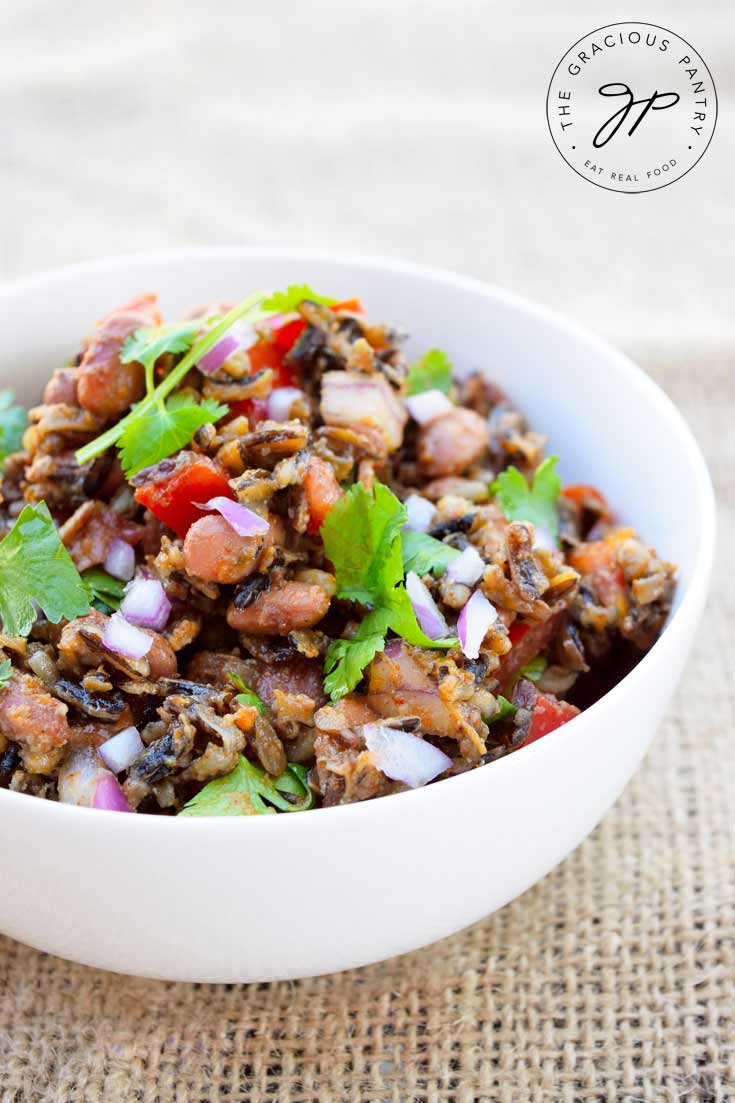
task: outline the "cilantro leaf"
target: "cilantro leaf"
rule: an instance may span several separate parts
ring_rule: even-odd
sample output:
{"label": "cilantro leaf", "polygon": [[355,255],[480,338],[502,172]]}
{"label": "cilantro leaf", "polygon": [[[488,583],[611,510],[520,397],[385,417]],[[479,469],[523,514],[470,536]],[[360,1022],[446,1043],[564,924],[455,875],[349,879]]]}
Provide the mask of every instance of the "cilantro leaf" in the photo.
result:
{"label": "cilantro leaf", "polygon": [[264,317],[262,306],[264,296],[262,292],[257,292],[241,302],[225,315],[195,342],[172,371],[164,378],[160,384],[135,406],[128,415],[98,437],[78,450],[75,455],[78,463],[82,465],[116,443],[128,430],[132,422],[137,421],[137,431],[145,431],[146,424],[142,416],[155,406],[163,408],[164,400],[183,380],[189,371],[210,349],[214,347],[238,320],[247,317],[254,321]]}
{"label": "cilantro leaf", "polygon": [[432,349],[425,353],[413,364],[409,368],[406,381],[408,396],[431,390],[438,390],[447,395],[451,394],[452,384],[452,363],[446,353],[439,349]]}
{"label": "cilantro leaf", "polygon": [[240,676],[232,672],[228,672],[230,678],[234,686],[240,691],[235,699],[240,704],[251,707],[255,707],[260,715],[264,715],[266,711],[266,706],[260,697],[252,690],[248,687]]}
{"label": "cilantro leaf", "polygon": [[140,471],[171,455],[190,442],[193,435],[200,426],[217,421],[227,413],[230,408],[212,399],[206,399],[198,404],[185,395],[174,395],[166,402],[150,406],[134,416],[126,427],[120,440],[121,461],[126,477],[130,478]]}
{"label": "cilantro leaf", "polygon": [[121,363],[139,362],[144,366],[150,390],[152,390],[153,368],[157,359],[166,353],[177,354],[185,352],[190,348],[202,326],[202,318],[178,323],[172,323],[138,329],[124,343],[119,356]]}
{"label": "cilantro leaf", "polygon": [[12,666],[10,658],[5,658],[0,664],[0,690],[4,689],[7,685],[12,675]]}
{"label": "cilantro leaf", "polygon": [[89,612],[90,603],[87,589],[59,536],[46,504],[41,503],[25,506],[12,528],[0,543],[0,615],[5,633],[12,636],[27,636],[37,618],[36,603],[53,624]]}
{"label": "cilantro leaf", "polygon": [[7,389],[0,391],[0,471],[7,456],[21,449],[23,434],[27,425],[27,417],[24,409],[15,403],[15,398],[12,390]]}
{"label": "cilantro leaf", "polygon": [[386,486],[377,481],[369,491],[362,483],[357,483],[335,504],[323,523],[321,531],[326,556],[335,566],[338,597],[359,602],[371,609],[351,639],[332,641],[325,660],[325,689],[335,701],[356,687],[368,663],[384,648],[387,631],[391,630],[411,644],[429,648],[454,647],[456,639],[433,640],[422,631],[403,583],[402,527],[406,519],[406,509]]}
{"label": "cilantro leaf", "polygon": [[83,572],[81,576],[88,590],[92,606],[96,609],[105,613],[119,609],[125,590],[125,583],[113,577],[100,568],[92,568]]}
{"label": "cilantro leaf", "polygon": [[264,310],[279,313],[290,313],[296,310],[302,302],[308,301],[327,306],[333,305],[339,300],[318,294],[308,284],[292,284],[283,292],[273,292],[262,304]]}
{"label": "cilantro leaf", "polygon": [[517,711],[517,707],[510,701],[502,695],[497,695],[496,701],[499,707],[497,711],[491,716],[487,717],[483,717],[484,721],[489,724],[502,721],[515,715]]}
{"label": "cilantro leaf", "polygon": [[548,665],[547,659],[542,656],[538,656],[520,670],[519,678],[524,677],[533,682],[538,682]]}
{"label": "cilantro leaf", "polygon": [[325,553],[335,566],[339,597],[375,606],[403,578],[400,533],[407,516],[405,508],[387,487],[377,481],[369,491],[362,483],[358,482],[348,489],[344,496],[335,503],[322,524],[321,532]]}
{"label": "cilantro leaf", "polygon": [[437,576],[441,575],[453,560],[461,554],[459,550],[434,538],[427,534],[410,530],[402,530],[402,556],[404,572],[414,571],[419,576],[432,572]]}
{"label": "cilantro leaf", "polygon": [[332,700],[337,700],[353,690],[362,679],[364,670],[378,653],[385,649],[389,618],[388,611],[382,608],[371,611],[362,621],[355,635],[349,639],[339,639],[332,642],[326,654],[324,668],[327,676],[324,681],[324,689]]}
{"label": "cilantro leaf", "polygon": [[533,523],[537,527],[545,529],[558,541],[559,521],[557,502],[561,489],[561,480],[556,471],[558,456],[552,456],[543,461],[535,472],[530,486],[523,474],[513,465],[501,472],[491,486],[491,492],[496,495],[505,516],[510,521],[525,521]]}
{"label": "cilantro leaf", "polygon": [[235,816],[273,813],[277,809],[283,812],[303,811],[313,807],[313,795],[307,783],[305,770],[296,764],[288,764],[285,772],[273,779],[261,769],[241,755],[233,771],[227,775],[210,782],[179,812],[179,816]]}

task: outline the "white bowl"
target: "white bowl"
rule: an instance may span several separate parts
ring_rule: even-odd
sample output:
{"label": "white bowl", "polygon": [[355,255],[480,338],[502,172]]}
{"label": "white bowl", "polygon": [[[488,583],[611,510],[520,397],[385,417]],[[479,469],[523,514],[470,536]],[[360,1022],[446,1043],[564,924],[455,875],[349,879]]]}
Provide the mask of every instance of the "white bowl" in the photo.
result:
{"label": "white bowl", "polygon": [[685,422],[666,396],[623,355],[561,318],[498,289],[458,276],[391,261],[333,258],[277,250],[218,249],[120,258],[51,272],[0,289],[3,340],[1,385],[12,385],[24,401],[37,402],[44,380],[74,352],[96,318],[140,291],[159,290],[168,316],[195,303],[303,281],[338,297],[362,296],[373,318],[404,324],[412,334],[410,350],[444,347],[458,367],[485,369],[523,408],[560,456],[564,480],[593,482],[660,553],[680,567],[675,608],[660,639],[635,669],[599,702],[549,737],[482,769],[398,796],[300,815],[208,820],[123,815],[67,806],[2,790],[0,796],[0,929],[14,938],[72,960],[126,973],[189,981],[229,982],[297,978],[375,962],[447,936],[509,902],[553,868],[589,833],[622,790],[646,751],[683,668],[705,600],[714,546],[714,497],[703,458]]}

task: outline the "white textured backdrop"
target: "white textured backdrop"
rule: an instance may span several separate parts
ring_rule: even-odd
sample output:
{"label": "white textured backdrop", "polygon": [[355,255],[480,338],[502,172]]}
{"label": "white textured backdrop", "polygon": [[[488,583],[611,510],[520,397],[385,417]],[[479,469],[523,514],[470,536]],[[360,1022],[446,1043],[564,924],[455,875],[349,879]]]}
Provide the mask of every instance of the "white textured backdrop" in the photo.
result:
{"label": "white textured backdrop", "polygon": [[[335,0],[187,3],[174,0],[4,0],[0,17],[0,88],[2,92],[0,207],[0,278],[109,253],[198,243],[275,242],[403,256],[470,272],[543,301],[623,343],[719,342],[734,335],[732,257],[735,236],[733,104],[735,11],[725,0],[655,0],[632,8],[595,0],[556,3],[534,0],[511,6],[472,0]],[[659,22],[691,41],[710,65],[720,96],[719,123],[709,151],[689,176],[660,192],[628,196],[603,191],[575,176],[550,142],[545,116],[545,89],[559,57],[579,36],[620,17]]]}

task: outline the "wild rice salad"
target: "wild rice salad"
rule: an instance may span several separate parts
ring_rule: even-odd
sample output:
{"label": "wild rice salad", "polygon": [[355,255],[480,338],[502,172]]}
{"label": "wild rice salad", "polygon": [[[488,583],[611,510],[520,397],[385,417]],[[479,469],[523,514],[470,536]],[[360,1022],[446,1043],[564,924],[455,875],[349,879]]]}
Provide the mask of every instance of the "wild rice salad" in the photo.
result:
{"label": "wild rice salad", "polygon": [[302,285],[232,305],[210,302],[165,325],[154,294],[144,294],[100,320],[69,364],[53,372],[40,404],[25,414],[7,391],[0,398],[0,455],[3,460],[0,559],[0,786],[52,800],[119,811],[191,816],[272,814],[367,800],[472,769],[526,746],[566,722],[616,682],[658,638],[671,604],[675,571],[629,528],[618,526],[602,493],[588,485],[563,486],[541,437],[485,375],[455,372],[445,352],[433,348],[410,365],[401,349],[405,333],[369,319],[359,299],[338,302]]}

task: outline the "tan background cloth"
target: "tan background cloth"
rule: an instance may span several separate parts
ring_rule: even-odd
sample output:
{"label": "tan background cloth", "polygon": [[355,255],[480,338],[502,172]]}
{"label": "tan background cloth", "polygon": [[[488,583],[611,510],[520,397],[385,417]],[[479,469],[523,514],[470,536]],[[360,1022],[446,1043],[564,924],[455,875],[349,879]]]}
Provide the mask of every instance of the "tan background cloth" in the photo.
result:
{"label": "tan background cloth", "polygon": [[646,364],[684,411],[708,454],[720,498],[720,545],[714,592],[683,683],[644,766],[597,830],[553,873],[499,914],[433,947],[369,968],[308,981],[245,986],[171,984],[117,977],[59,961],[0,937],[0,1097],[4,1103],[170,1103],[228,1101],[306,1103],[719,1103],[735,1100],[735,774],[733,537],[735,526],[735,354],[705,357],[695,351],[672,362]]}

